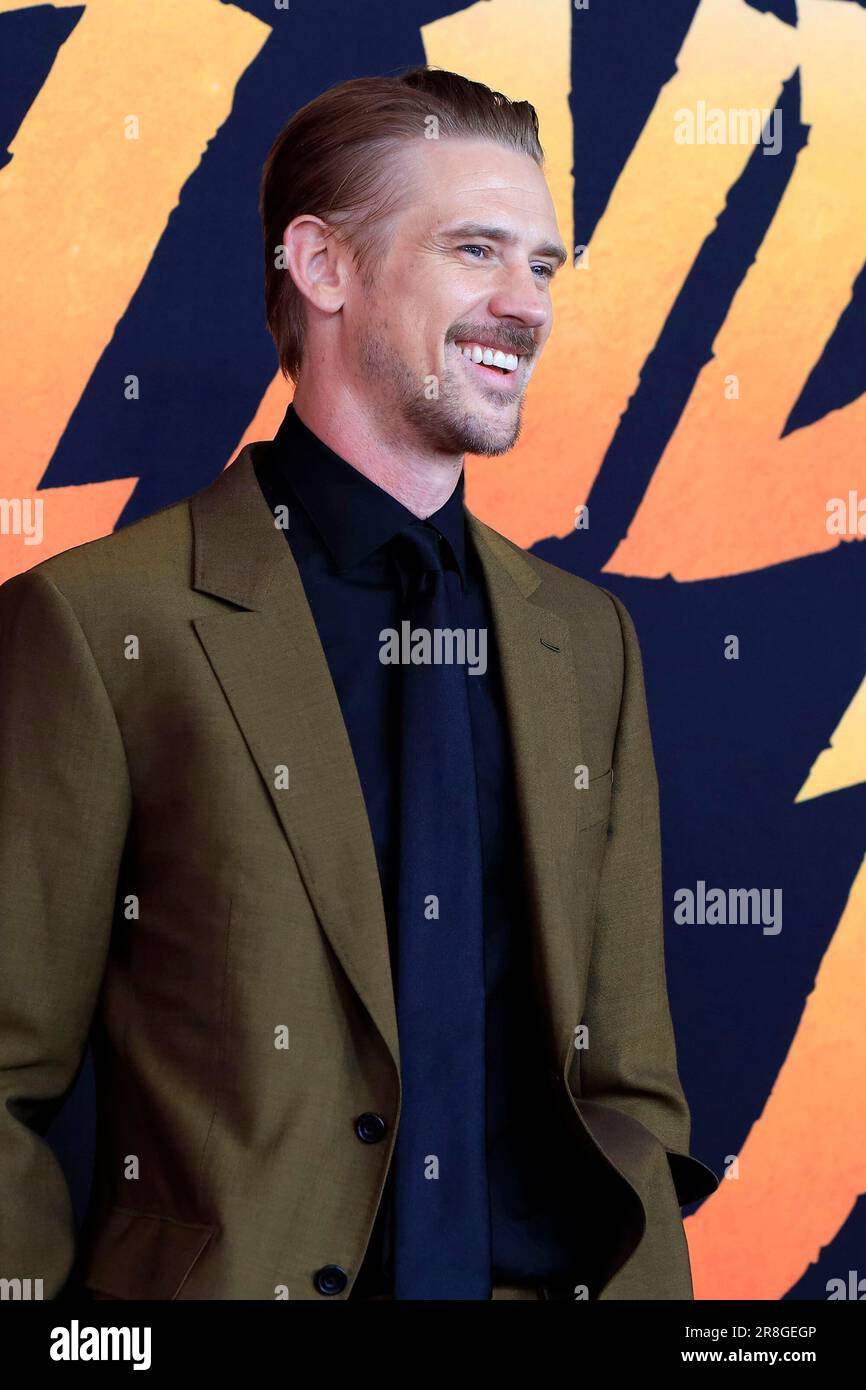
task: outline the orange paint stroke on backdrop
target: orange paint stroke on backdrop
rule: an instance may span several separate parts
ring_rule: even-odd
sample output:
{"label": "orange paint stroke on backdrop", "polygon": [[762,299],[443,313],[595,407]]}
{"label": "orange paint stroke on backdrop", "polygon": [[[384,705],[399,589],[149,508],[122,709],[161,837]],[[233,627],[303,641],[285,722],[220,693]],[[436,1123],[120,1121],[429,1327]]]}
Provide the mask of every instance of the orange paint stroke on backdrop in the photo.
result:
{"label": "orange paint stroke on backdrop", "polygon": [[[851,299],[852,287],[866,260],[866,13],[857,6],[802,0],[798,8],[803,120],[811,129],[773,221],[714,344],[714,355],[702,370],[680,422],[656,470],[630,530],[604,568],[617,573],[696,580],[744,572],[831,549],[846,542],[827,530],[827,500],[866,490],[866,396],[781,440],[779,436],[804,384]],[[738,398],[726,399],[726,386],[738,382]]]}
{"label": "orange paint stroke on backdrop", "polygon": [[[795,1285],[845,1223],[866,1186],[866,1109],[862,1101],[866,1079],[866,1035],[862,1027],[862,1002],[866,994],[866,858],[855,878],[845,909],[819,969],[791,1046],[764,1108],[739,1152],[739,1177],[724,1180],[716,1193],[686,1222],[696,1299],[780,1299]],[[767,950],[774,950],[779,941],[767,937]],[[838,1269],[833,1275],[847,1278],[847,1269]]]}
{"label": "orange paint stroke on backdrop", "polygon": [[[140,283],[185,182],[201,160],[207,144],[231,112],[235,85],[269,36],[270,28],[241,10],[210,0],[148,0],[147,5],[118,4],[113,0],[89,0],[11,145],[12,159],[0,173],[0,312],[6,341],[15,343],[0,379],[0,418],[4,420],[3,497],[42,499],[45,541],[31,547],[18,535],[2,535],[0,581],[66,548],[111,532],[137,479],[39,490],[40,481],[97,362]],[[140,121],[140,139],[125,139],[125,123],[131,114]],[[131,360],[124,369],[134,375],[138,364]]]}

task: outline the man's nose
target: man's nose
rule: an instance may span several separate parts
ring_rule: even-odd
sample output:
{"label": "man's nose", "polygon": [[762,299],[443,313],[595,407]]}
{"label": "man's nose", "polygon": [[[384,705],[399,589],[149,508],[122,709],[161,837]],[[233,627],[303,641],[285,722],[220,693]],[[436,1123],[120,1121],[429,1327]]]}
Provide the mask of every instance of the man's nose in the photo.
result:
{"label": "man's nose", "polygon": [[550,300],[541,300],[537,281],[532,275],[531,270],[527,269],[526,273],[509,271],[504,274],[491,293],[489,306],[492,314],[499,320],[510,319],[530,330],[538,330],[549,322],[551,311]]}

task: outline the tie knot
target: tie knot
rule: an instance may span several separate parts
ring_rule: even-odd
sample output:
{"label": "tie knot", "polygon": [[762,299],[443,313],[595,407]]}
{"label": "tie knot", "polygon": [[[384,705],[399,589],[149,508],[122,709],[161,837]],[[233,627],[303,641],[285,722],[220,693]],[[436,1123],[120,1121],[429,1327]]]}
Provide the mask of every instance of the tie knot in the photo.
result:
{"label": "tie knot", "polygon": [[428,523],[420,521],[410,525],[395,535],[392,544],[400,567],[410,576],[429,571],[442,571],[444,567],[440,546],[440,536],[437,530]]}

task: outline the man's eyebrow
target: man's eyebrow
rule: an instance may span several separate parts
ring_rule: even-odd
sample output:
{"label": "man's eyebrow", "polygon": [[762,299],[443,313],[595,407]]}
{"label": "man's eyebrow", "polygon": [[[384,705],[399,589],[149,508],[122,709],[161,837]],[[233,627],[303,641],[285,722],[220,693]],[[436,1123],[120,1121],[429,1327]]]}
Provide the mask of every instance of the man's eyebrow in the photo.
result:
{"label": "man's eyebrow", "polygon": [[[473,222],[465,222],[441,231],[439,235],[448,239],[467,239],[480,238],[512,245],[517,244],[518,238],[515,233],[505,228]],[[545,242],[535,248],[532,254],[548,257],[562,266],[568,259],[566,249],[558,242]]]}

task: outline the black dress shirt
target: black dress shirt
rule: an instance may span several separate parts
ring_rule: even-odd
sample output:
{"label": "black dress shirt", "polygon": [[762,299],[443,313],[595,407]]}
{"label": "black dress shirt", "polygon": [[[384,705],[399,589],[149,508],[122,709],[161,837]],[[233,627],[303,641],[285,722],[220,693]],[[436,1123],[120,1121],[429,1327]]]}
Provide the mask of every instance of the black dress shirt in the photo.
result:
{"label": "black dress shirt", "polygon": [[[531,969],[529,926],[522,874],[522,843],[513,783],[513,766],[496,644],[481,563],[464,519],[462,471],[448,502],[426,519],[446,537],[461,579],[461,627],[487,630],[487,672],[467,677],[477,777],[483,864],[487,1061],[487,1145],[494,1282],[542,1282],[545,1276],[566,1275],[575,1262],[574,1231],[567,1217],[569,1184],[575,1181],[566,1157],[572,1146],[552,1102],[549,1078],[553,1059],[546,1056]],[[400,667],[379,661],[381,630],[400,627],[401,579],[387,542],[416,518],[410,510],[325,445],[289,406],[272,450],[261,453],[256,464],[258,481],[271,509],[288,506],[289,522],[285,534],[295,559],[330,670],[358,770],[376,852],[392,954],[394,960],[399,844],[398,772]],[[353,1295],[391,1291],[390,1236],[390,1177]]]}

